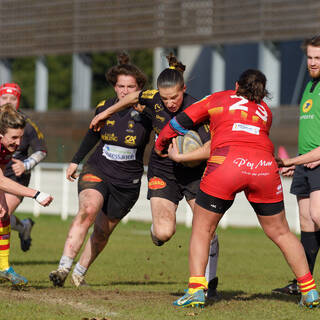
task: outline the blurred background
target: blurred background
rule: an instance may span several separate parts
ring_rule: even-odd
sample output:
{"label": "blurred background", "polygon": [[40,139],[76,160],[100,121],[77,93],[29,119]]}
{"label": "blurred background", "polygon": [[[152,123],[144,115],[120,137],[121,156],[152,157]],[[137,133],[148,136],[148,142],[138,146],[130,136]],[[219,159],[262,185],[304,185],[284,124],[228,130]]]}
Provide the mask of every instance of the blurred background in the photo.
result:
{"label": "blurred background", "polygon": [[13,81],[18,83],[22,89],[21,109],[30,115],[44,133],[49,151],[46,163],[69,163],[87,129],[98,101],[114,96],[112,87],[105,81],[105,71],[116,63],[116,54],[125,49],[130,54],[132,62],[141,68],[148,76],[147,88],[153,87],[158,74],[167,67],[165,55],[173,51],[187,67],[185,76],[188,92],[196,98],[201,98],[213,92],[232,88],[240,73],[249,68],[258,68],[266,74],[271,98],[266,101],[272,108],[274,115],[271,137],[276,147],[284,146],[291,157],[297,153],[298,107],[300,97],[308,78],[305,56],[300,47],[303,40],[318,33],[320,29],[320,2],[315,0],[114,0],[0,0],[0,84]]}

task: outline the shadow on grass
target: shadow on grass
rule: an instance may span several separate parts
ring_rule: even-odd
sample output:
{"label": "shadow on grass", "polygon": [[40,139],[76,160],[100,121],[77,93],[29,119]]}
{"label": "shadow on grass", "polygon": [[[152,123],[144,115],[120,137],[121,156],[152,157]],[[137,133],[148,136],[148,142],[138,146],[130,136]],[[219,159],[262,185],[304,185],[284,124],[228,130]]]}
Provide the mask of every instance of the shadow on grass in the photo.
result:
{"label": "shadow on grass", "polygon": [[[268,294],[251,294],[251,295],[243,291],[218,291],[218,296],[215,298],[206,302],[209,305],[215,304],[218,301],[227,301],[225,302],[234,301],[250,301],[259,299],[264,300],[269,300],[280,301],[291,302],[295,304],[299,301],[299,296],[280,295],[272,293]],[[176,297],[178,297],[182,296],[186,293],[181,291],[182,292],[177,292],[169,294]]]}
{"label": "shadow on grass", "polygon": [[48,261],[42,260],[36,260],[24,261],[12,260],[10,263],[13,265],[17,265],[15,266],[22,265],[22,266],[25,265],[57,265],[59,264],[59,260]]}

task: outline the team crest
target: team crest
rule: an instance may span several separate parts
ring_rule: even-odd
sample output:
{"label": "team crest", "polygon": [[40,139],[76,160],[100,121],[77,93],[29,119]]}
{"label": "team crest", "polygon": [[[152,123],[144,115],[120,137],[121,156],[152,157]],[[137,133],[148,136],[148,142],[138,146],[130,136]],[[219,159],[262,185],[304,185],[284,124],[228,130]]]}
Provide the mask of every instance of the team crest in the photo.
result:
{"label": "team crest", "polygon": [[308,99],[307,102],[306,100],[302,107],[302,111],[305,113],[309,112],[312,107],[313,103],[312,99]]}
{"label": "team crest", "polygon": [[129,120],[128,123],[128,127],[126,131],[128,132],[132,132],[135,130],[133,130],[135,125],[135,121],[133,120]]}

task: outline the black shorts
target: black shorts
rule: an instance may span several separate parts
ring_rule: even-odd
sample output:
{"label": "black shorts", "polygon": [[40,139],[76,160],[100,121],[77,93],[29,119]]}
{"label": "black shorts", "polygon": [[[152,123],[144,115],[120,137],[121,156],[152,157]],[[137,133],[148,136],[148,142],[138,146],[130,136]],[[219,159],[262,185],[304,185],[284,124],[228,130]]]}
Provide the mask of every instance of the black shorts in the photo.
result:
{"label": "black shorts", "polygon": [[308,168],[303,165],[298,165],[295,169],[291,186],[290,191],[292,194],[303,197],[309,197],[310,193],[314,191],[320,190],[320,166],[315,167],[317,168],[311,169]]}
{"label": "black shorts", "polygon": [[28,186],[30,182],[31,174],[29,173],[25,174],[20,175],[22,176],[17,176],[14,174],[12,174],[5,177],[7,177],[16,182],[22,185],[27,186]]}
{"label": "black shorts", "polygon": [[[211,211],[218,214],[224,214],[231,206],[234,200],[227,200],[215,197],[207,194],[201,190],[197,193],[196,204],[207,210]],[[254,210],[257,215],[266,216],[271,216],[280,213],[284,208],[284,203],[283,201],[272,203],[257,203],[249,201]]]}
{"label": "black shorts", "polygon": [[102,210],[110,219],[118,219],[120,220],[127,215],[138,199],[140,191],[140,183],[131,185],[127,187],[123,186],[118,186],[112,183],[108,182],[108,178],[96,168],[92,167],[88,165],[85,165],[79,177],[78,184],[78,193],[84,190],[88,189],[92,189],[96,190],[101,193],[104,199]]}
{"label": "black shorts", "polygon": [[200,178],[184,183],[180,182],[177,180],[168,179],[164,176],[160,175],[154,175],[152,170],[149,166],[148,171],[148,190],[147,199],[151,199],[153,197],[158,197],[166,199],[171,201],[176,204],[177,204],[185,197],[187,201],[195,199],[197,193],[199,189],[200,183]]}
{"label": "black shorts", "polygon": [[[26,173],[28,174],[22,174],[21,176],[17,176],[14,174],[12,174],[5,176],[16,182],[27,187],[28,187],[29,183],[30,183],[31,175],[30,173]],[[20,196],[16,196],[21,200],[20,204],[22,202],[24,197]]]}

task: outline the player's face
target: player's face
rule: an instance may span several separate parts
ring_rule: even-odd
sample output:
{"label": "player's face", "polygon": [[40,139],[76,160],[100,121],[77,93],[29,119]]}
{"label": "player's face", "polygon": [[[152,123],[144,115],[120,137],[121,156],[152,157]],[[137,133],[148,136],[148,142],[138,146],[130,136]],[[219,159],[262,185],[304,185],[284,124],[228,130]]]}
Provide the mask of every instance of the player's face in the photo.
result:
{"label": "player's face", "polygon": [[114,88],[115,91],[119,100],[120,100],[126,96],[128,94],[139,90],[139,88],[136,80],[133,76],[127,75],[119,75],[117,78],[117,82]]}
{"label": "player's face", "polygon": [[183,96],[186,89],[185,85],[182,89],[179,83],[176,86],[163,88],[159,87],[159,92],[161,99],[168,110],[173,113],[178,111],[182,104],[183,100]]}
{"label": "player's face", "polygon": [[320,77],[320,47],[317,47],[309,45],[307,48],[307,64],[309,73],[312,78],[316,78]]}
{"label": "player's face", "polygon": [[15,109],[16,108],[17,110],[17,106],[18,100],[16,96],[11,94],[4,94],[0,96],[0,106],[5,105],[3,104],[9,103],[13,105]]}
{"label": "player's face", "polygon": [[9,151],[11,152],[15,152],[19,146],[20,145],[24,130],[25,129],[18,129],[8,128],[6,133],[2,136],[1,137],[1,142],[4,147]]}

